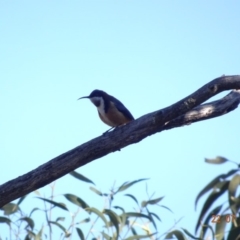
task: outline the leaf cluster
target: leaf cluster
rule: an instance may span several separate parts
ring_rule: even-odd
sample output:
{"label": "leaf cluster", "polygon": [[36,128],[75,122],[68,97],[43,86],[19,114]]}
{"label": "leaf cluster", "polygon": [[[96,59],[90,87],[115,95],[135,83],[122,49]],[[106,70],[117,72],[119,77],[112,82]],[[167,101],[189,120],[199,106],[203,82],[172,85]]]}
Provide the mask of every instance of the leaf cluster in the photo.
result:
{"label": "leaf cluster", "polygon": [[[152,206],[158,206],[172,211],[165,206],[159,204],[163,199],[163,197],[153,198],[153,195],[140,203],[136,196],[131,193],[124,193],[131,187],[136,184],[148,180],[146,179],[140,179],[124,183],[118,187],[112,187],[110,191],[106,193],[99,190],[94,186],[94,182],[86,177],[75,171],[69,174],[79,180],[91,184],[90,190],[96,194],[96,198],[100,197],[104,199],[105,205],[102,209],[98,209],[92,206],[81,197],[76,194],[65,193],[63,196],[67,202],[62,203],[57,201],[54,195],[54,183],[51,187],[52,191],[50,198],[39,196],[35,198],[42,202],[43,208],[37,207],[33,208],[29,214],[24,213],[21,208],[21,204],[27,196],[22,197],[15,203],[8,203],[0,209],[3,211],[4,216],[0,216],[0,223],[9,225],[9,229],[10,235],[17,239],[33,240],[39,240],[45,238],[52,239],[53,235],[53,229],[57,227],[60,231],[60,235],[59,239],[72,239],[72,235],[77,235],[80,240],[89,239],[129,239],[127,240],[137,239],[157,237],[157,222],[161,222],[160,216],[151,210]],[[128,211],[122,206],[114,205],[115,198],[120,195],[123,197],[132,199],[135,206],[132,211]],[[34,212],[41,212],[45,217],[45,221],[40,228],[36,228],[36,222],[39,222],[39,219],[32,217]],[[72,216],[70,223],[66,223],[66,217],[63,218],[62,211],[67,212]],[[73,204],[78,209],[73,214],[70,209]],[[61,215],[53,219],[54,212]],[[88,224],[88,230],[86,226]],[[0,238],[1,240],[1,231]]]}
{"label": "leaf cluster", "polygon": [[[91,239],[98,239],[115,240],[119,239],[130,240],[147,238],[152,239],[174,239],[183,240],[192,239],[203,240],[208,239],[207,235],[209,232],[211,239],[222,240],[237,240],[240,236],[240,193],[239,189],[240,181],[240,165],[223,157],[217,157],[214,159],[205,159],[206,162],[212,164],[222,164],[230,161],[238,166],[224,174],[217,176],[200,191],[196,198],[195,207],[197,206],[198,202],[204,195],[209,194],[204,202],[197,221],[195,230],[195,234],[199,233],[197,237],[184,228],[180,230],[176,228],[176,224],[166,232],[160,235],[158,231],[158,225],[161,220],[160,215],[151,209],[156,206],[172,211],[167,207],[160,204],[164,197],[153,198],[153,195],[149,196],[147,188],[147,200],[139,201],[133,193],[125,193],[129,188],[148,179],[144,178],[124,183],[118,187],[113,187],[107,192],[103,192],[97,189],[93,181],[75,171],[71,172],[70,175],[81,181],[91,184],[90,189],[98,197],[102,198],[105,203],[102,209],[92,206],[78,195],[67,193],[63,195],[67,203],[57,202],[54,193],[54,183],[51,187],[52,191],[50,198],[39,196],[36,198],[41,201],[44,206],[43,209],[37,207],[33,208],[29,214],[24,213],[21,208],[21,204],[27,196],[23,196],[15,203],[11,202],[1,208],[4,215],[0,217],[0,224],[6,224],[9,228],[9,239],[39,240],[53,238],[53,228],[59,229],[61,233],[58,239],[72,239],[74,233],[80,240]],[[133,211],[129,211],[122,205],[115,205],[115,199],[120,196],[131,199],[134,204]],[[36,228],[36,223],[40,221],[32,216],[36,212],[42,212],[45,217],[45,221],[40,228]],[[54,220],[52,215],[56,208],[58,214],[64,212],[70,214],[71,218],[70,224],[66,222],[66,217],[61,215]],[[227,194],[227,201],[217,205],[219,198]],[[78,209],[73,213],[69,210],[73,204]],[[213,219],[219,217],[215,223]],[[0,230],[0,240],[2,236]]]}
{"label": "leaf cluster", "polygon": [[[222,174],[216,177],[201,190],[197,196],[195,202],[195,208],[198,202],[205,194],[209,193],[202,208],[196,224],[195,232],[197,233],[200,228],[200,234],[199,239],[204,239],[209,229],[212,235],[212,239],[223,240],[225,235],[227,235],[226,240],[234,240],[240,238],[240,196],[239,192],[240,178],[240,173],[239,175],[240,168],[239,164],[228,159],[220,156],[213,159],[205,159],[205,162],[212,164],[222,164],[228,162],[234,163],[237,167],[224,174]],[[219,203],[220,197],[225,195],[227,195],[227,201]],[[227,226],[229,230],[228,235],[226,232]]]}

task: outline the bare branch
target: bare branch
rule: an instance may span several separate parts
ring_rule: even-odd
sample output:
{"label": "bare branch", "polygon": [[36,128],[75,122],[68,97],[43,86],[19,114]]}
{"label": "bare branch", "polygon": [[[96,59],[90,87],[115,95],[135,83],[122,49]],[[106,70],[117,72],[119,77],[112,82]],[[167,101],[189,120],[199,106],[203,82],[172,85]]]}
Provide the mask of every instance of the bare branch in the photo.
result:
{"label": "bare branch", "polygon": [[46,185],[70,172],[79,167],[89,163],[94,160],[102,157],[110,153],[121,149],[131,144],[136,143],[149,136],[158,132],[191,123],[215,117],[220,116],[233,110],[237,107],[240,101],[240,94],[239,90],[233,91],[221,100],[216,101],[198,106],[215,95],[223,91],[228,90],[240,89],[240,75],[233,76],[223,76],[216,79],[205,85],[195,92],[185,98],[166,108],[145,115],[136,120],[109,133],[91,140],[51,160],[26,174],[0,185],[0,207],[7,203]]}
{"label": "bare branch", "polygon": [[163,126],[161,130],[168,130],[176,127],[180,127],[185,125],[189,125],[192,123],[205,120],[212,118],[214,118],[228,113],[232,111],[237,108],[240,102],[240,90],[233,90],[226,96],[219,100],[200,105],[187,112],[187,113],[180,116],[175,119],[170,121]]}

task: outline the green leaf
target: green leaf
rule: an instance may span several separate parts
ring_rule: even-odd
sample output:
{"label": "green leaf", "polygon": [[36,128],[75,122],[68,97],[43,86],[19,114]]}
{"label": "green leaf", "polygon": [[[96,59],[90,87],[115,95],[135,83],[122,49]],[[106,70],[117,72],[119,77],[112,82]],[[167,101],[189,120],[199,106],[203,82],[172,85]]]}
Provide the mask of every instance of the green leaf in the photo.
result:
{"label": "green leaf", "polygon": [[141,207],[143,208],[147,206],[147,200],[146,202],[145,200],[141,202]]}
{"label": "green leaf", "polygon": [[166,209],[172,213],[174,212],[169,208],[163,205],[158,205],[158,206]]}
{"label": "green leaf", "polygon": [[4,217],[0,217],[0,223],[5,223],[9,225],[10,227],[11,221],[9,218]]}
{"label": "green leaf", "polygon": [[112,240],[112,237],[111,237],[103,231],[102,233],[103,237],[107,240]]}
{"label": "green leaf", "polygon": [[83,220],[79,222],[79,224],[83,223],[87,223],[90,222],[90,218],[87,218],[83,219]]}
{"label": "green leaf", "polygon": [[85,240],[84,234],[83,233],[81,229],[80,228],[76,228],[78,235],[79,236],[81,240]]}
{"label": "green leaf", "polygon": [[50,221],[48,222],[50,223],[57,226],[65,233],[65,237],[68,237],[72,234],[68,232],[65,227],[64,227],[60,224],[58,222]]}
{"label": "green leaf", "polygon": [[165,196],[161,197],[147,201],[149,205],[150,204],[152,205],[156,204],[161,201],[164,197]]}
{"label": "green leaf", "polygon": [[90,213],[92,212],[99,216],[103,221],[108,228],[108,223],[106,218],[104,217],[103,213],[102,213],[97,209],[92,207],[90,208],[89,208],[84,209]]}
{"label": "green leaf", "polygon": [[18,211],[19,210],[20,210],[18,205],[14,203],[9,203],[5,205],[1,208],[4,212],[4,215],[10,215]]}
{"label": "green leaf", "polygon": [[35,239],[33,240],[42,240],[42,235],[44,227],[42,225],[42,227],[35,237]]}
{"label": "green leaf", "polygon": [[193,235],[187,230],[183,228],[182,229],[185,233],[186,234],[190,237],[197,240],[203,240],[200,238],[196,237]]}
{"label": "green leaf", "polygon": [[120,229],[122,229],[127,223],[127,217],[125,213],[125,210],[120,216],[119,214],[120,221],[121,219],[121,224]]}
{"label": "green leaf", "polygon": [[[151,218],[147,215],[141,213],[133,212],[128,212],[124,213],[126,216],[127,217],[131,217],[142,218],[146,218],[151,221]],[[123,214],[119,215],[122,216],[122,215]]]}
{"label": "green leaf", "polygon": [[[218,215],[221,210],[221,209],[223,205],[220,205],[218,206],[211,211],[207,216],[203,224],[201,231],[202,231],[201,235],[204,240],[204,238],[208,228],[213,231],[213,228],[212,230],[210,225],[209,225],[213,217],[212,216],[214,215]],[[197,227],[196,225],[195,233],[197,233]],[[214,240],[214,237],[213,238]]]}
{"label": "green leaf", "polygon": [[152,223],[155,229],[156,230],[157,230],[157,226],[151,214],[148,209],[147,207],[146,209],[148,213],[148,217],[149,215],[150,220]]}
{"label": "green leaf", "polygon": [[149,213],[159,220],[161,222],[162,222],[158,215],[152,212],[149,212]]}
{"label": "green leaf", "polygon": [[149,204],[153,205],[156,204],[161,201],[164,197],[160,197],[158,198],[146,201],[142,201],[141,207],[142,206],[143,207],[145,207]]}
{"label": "green leaf", "polygon": [[142,235],[135,235],[127,238],[124,240],[133,240],[138,239],[149,238],[156,234],[157,233],[152,233],[154,234]]}
{"label": "green leaf", "polygon": [[34,209],[30,212],[29,216],[30,218],[33,213],[34,212],[38,210],[42,210],[38,208],[32,208]]}
{"label": "green leaf", "polygon": [[79,180],[86,182],[91,183],[95,185],[94,182],[81,174],[75,171],[73,171],[69,173],[70,175],[78,179]]}
{"label": "green leaf", "polygon": [[238,171],[238,169],[234,169],[230,171],[226,174],[222,174],[213,179],[206,187],[201,190],[197,197],[195,201],[195,210],[196,208],[197,203],[200,198],[201,197],[207,192],[213,188],[214,188],[215,185],[219,182],[225,179],[234,174]]}
{"label": "green leaf", "polygon": [[116,239],[118,239],[119,233],[119,225],[121,222],[120,218],[119,217],[114,211],[107,209],[106,210],[105,208],[104,213],[108,215],[112,223],[116,229],[117,235],[116,234]]}
{"label": "green leaf", "polygon": [[195,231],[196,233],[197,231],[200,226],[201,221],[204,217],[207,212],[215,201],[228,189],[229,181],[222,181],[224,182],[219,182],[216,186],[216,187],[209,196],[204,204],[203,208],[202,209],[199,217],[198,220]]}
{"label": "green leaf", "polygon": [[63,203],[59,203],[45,198],[39,197],[35,197],[37,198],[44,201],[49,203],[55,206],[56,207],[58,207],[64,210],[68,211],[68,210],[65,204]]}
{"label": "green leaf", "polygon": [[131,226],[131,231],[133,235],[137,235],[137,233],[134,227]]}
{"label": "green leaf", "polygon": [[144,181],[149,179],[147,178],[143,178],[145,179],[140,179],[130,182],[126,182],[120,186],[116,192],[115,193],[123,191],[127,189],[133,185],[139,182]]}
{"label": "green leaf", "polygon": [[91,186],[90,189],[91,190],[97,194],[97,195],[102,196],[103,196],[103,193],[95,188]]}
{"label": "green leaf", "polygon": [[33,231],[34,227],[34,223],[33,219],[32,219],[28,217],[22,217],[24,218],[20,218],[19,221],[26,221],[28,225],[25,227],[29,226]]}
{"label": "green leaf", "polygon": [[20,198],[19,199],[17,205],[20,205],[25,198],[26,198],[28,194],[25,195]]}
{"label": "green leaf", "polygon": [[[117,214],[117,216],[119,219],[121,225],[119,229],[121,229],[119,231],[120,233],[122,229],[126,224],[126,222],[127,218],[125,214],[124,215],[125,211],[124,208],[117,206],[113,206],[113,208],[120,209],[121,209],[122,213],[119,217]],[[111,223],[108,225],[111,226]]]}
{"label": "green leaf", "polygon": [[80,207],[82,207],[84,209],[89,207],[87,203],[80,198],[72,194],[64,194],[64,195],[67,199],[68,200],[73,203]]}
{"label": "green leaf", "polygon": [[206,234],[208,227],[211,231],[212,235],[212,239],[216,238],[215,237],[214,232],[212,226],[205,224],[203,225],[202,226],[202,231],[200,235],[200,238],[203,239],[204,239],[204,235]]}
{"label": "green leaf", "polygon": [[215,157],[217,158],[211,159],[205,158],[205,162],[212,164],[221,164],[226,162],[229,161],[229,160],[223,157],[219,156]]}
{"label": "green leaf", "polygon": [[31,240],[31,236],[30,238],[29,234],[27,234],[24,239],[25,240]]}
{"label": "green leaf", "polygon": [[226,223],[226,216],[228,215],[221,215],[220,218],[220,222],[216,224],[215,225],[215,234],[216,240],[222,240],[224,236],[225,232],[224,232],[227,221]]}
{"label": "green leaf", "polygon": [[131,194],[126,194],[123,196],[127,196],[133,199],[137,204],[137,206],[138,204],[139,206],[138,201],[135,196],[134,196]]}
{"label": "green leaf", "polygon": [[58,217],[56,220],[56,222],[60,221],[64,221],[65,219],[65,217]]}
{"label": "green leaf", "polygon": [[238,174],[236,174],[231,180],[228,187],[229,203],[229,205],[231,209],[233,214],[236,215],[238,211],[239,206],[238,205],[238,204],[234,202],[237,189],[240,184],[240,175]]}
{"label": "green leaf", "polygon": [[40,192],[38,190],[34,190],[36,191],[33,191],[36,195],[41,196]]}
{"label": "green leaf", "polygon": [[[28,234],[27,233],[29,240],[30,238],[30,240],[36,236],[36,234],[34,232],[27,229],[26,230]],[[26,235],[26,237],[27,237],[27,236]]]}
{"label": "green leaf", "polygon": [[[237,227],[233,224],[232,224],[228,235],[227,240],[238,240],[239,238],[239,224]],[[239,216],[236,220],[237,224],[238,223],[240,222],[240,218]]]}
{"label": "green leaf", "polygon": [[181,231],[177,230],[174,230],[170,232],[166,235],[165,239],[171,239],[175,236],[178,240],[187,240],[187,239],[183,233]]}
{"label": "green leaf", "polygon": [[113,208],[118,209],[119,209],[123,212],[125,212],[124,208],[123,208],[119,206],[113,206]]}

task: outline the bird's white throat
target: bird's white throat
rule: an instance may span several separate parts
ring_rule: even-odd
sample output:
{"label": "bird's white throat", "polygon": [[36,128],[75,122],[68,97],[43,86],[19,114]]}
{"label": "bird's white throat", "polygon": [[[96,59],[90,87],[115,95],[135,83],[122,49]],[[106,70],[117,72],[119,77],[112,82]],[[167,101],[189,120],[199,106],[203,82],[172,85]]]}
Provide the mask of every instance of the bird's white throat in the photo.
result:
{"label": "bird's white throat", "polygon": [[104,107],[105,109],[104,101],[102,97],[94,97],[90,98],[91,102],[97,107],[100,114],[102,115],[106,114],[105,113]]}

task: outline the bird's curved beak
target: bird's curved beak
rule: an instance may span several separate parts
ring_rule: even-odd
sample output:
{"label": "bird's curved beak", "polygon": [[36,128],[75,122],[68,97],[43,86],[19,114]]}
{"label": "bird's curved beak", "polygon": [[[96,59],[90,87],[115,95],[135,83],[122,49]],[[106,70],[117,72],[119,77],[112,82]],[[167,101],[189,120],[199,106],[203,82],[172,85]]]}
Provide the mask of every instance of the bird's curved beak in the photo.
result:
{"label": "bird's curved beak", "polygon": [[83,96],[85,97],[81,97],[76,100],[79,100],[85,98],[91,98],[88,96]]}

